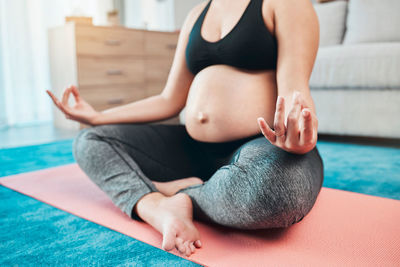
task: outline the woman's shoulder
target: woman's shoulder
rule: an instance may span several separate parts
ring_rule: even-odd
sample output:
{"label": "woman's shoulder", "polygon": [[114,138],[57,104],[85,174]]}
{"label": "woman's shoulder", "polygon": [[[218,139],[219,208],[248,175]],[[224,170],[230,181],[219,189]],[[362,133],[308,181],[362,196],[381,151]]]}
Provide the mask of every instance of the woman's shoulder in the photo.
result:
{"label": "woman's shoulder", "polygon": [[[308,7],[312,6],[312,1],[310,0],[272,0],[268,1],[263,1],[265,2],[264,5],[269,5],[272,9],[283,8],[295,8]],[[298,12],[301,12],[301,10],[298,10]]]}
{"label": "woman's shoulder", "polygon": [[208,0],[204,1],[203,1],[200,3],[191,8],[186,17],[182,27],[182,30],[185,29],[189,31],[193,26],[195,22],[208,3],[210,1]]}
{"label": "woman's shoulder", "polygon": [[189,12],[188,16],[190,16],[196,19],[204,9],[210,1],[211,0],[205,0],[207,1],[202,1],[202,2],[198,4],[193,7],[192,8]]}

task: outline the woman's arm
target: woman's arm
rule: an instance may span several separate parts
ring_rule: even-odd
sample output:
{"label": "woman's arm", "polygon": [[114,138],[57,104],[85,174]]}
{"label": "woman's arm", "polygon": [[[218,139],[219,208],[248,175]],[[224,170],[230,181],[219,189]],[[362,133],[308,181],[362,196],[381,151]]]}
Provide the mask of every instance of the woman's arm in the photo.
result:
{"label": "woman's arm", "polygon": [[317,138],[318,119],[317,121],[315,106],[310,92],[309,83],[310,76],[314,65],[319,43],[319,25],[317,16],[310,0],[277,0],[273,2],[275,30],[278,43],[277,82],[278,96],[274,124],[274,131],[263,121],[259,121],[261,129],[269,141],[287,151],[300,154],[306,153],[315,147]]}
{"label": "woman's arm", "polygon": [[[118,123],[130,123],[156,121],[166,119],[175,116],[184,108],[188,94],[194,75],[188,70],[185,59],[185,51],[189,34],[197,18],[207,2],[203,2],[192,9],[187,16],[181,29],[173,61],[166,84],[161,94],[153,96],[124,105],[100,112],[94,111],[93,108],[80,97],[78,89],[72,86],[66,89],[61,102],[52,94],[48,92],[51,97],[58,108],[65,114],[67,118],[92,125],[96,125]],[[68,106],[68,98],[72,92],[77,104],[73,107]]]}
{"label": "woman's arm", "polygon": [[174,116],[179,113],[180,110],[175,101],[166,99],[162,94],[159,94],[124,105],[109,109],[103,111],[98,113],[93,119],[91,124],[94,125],[110,124],[115,123],[135,123],[156,121],[166,119]]}
{"label": "woman's arm", "polygon": [[277,74],[278,94],[284,97],[290,104],[285,115],[286,118],[292,106],[292,96],[295,91],[299,91],[306,103],[312,110],[315,114],[315,107],[310,92],[309,85],[309,81],[318,49],[319,41],[319,27],[318,18],[310,0],[285,0],[283,1],[275,1],[275,29],[278,42],[278,53]]}

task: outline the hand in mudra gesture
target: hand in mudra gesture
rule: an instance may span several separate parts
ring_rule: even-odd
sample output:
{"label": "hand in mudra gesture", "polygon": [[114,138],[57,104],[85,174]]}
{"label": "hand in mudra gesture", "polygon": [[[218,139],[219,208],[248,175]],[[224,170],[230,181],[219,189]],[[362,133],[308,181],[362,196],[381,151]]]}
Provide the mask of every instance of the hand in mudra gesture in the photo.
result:
{"label": "hand in mudra gesture", "polygon": [[[81,97],[78,90],[75,86],[71,86],[64,90],[64,91],[61,103],[48,89],[46,91],[52,99],[55,105],[65,114],[66,118],[90,125],[94,122],[92,121],[100,114],[93,107],[84,100]],[[69,97],[72,92],[75,100],[75,105],[71,107],[68,103]]]}
{"label": "hand in mudra gesture", "polygon": [[260,117],[257,120],[262,133],[270,142],[272,144],[284,150],[292,153],[301,154],[307,153],[315,147],[317,140],[317,135],[318,121],[316,116],[309,107],[307,107],[305,102],[298,91],[293,94],[293,103],[292,108],[288,114],[286,122],[285,121],[285,100],[282,96],[278,96],[274,120],[274,130],[271,129],[264,119]]}

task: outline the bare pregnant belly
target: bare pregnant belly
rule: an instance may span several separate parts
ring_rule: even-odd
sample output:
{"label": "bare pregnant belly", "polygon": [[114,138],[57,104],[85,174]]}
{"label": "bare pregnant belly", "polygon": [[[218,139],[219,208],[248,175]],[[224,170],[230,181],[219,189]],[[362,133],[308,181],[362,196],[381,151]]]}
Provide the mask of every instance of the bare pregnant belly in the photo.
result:
{"label": "bare pregnant belly", "polygon": [[276,71],[246,71],[224,65],[214,65],[204,69],[196,75],[189,92],[184,113],[186,129],[191,137],[197,140],[207,142],[221,142],[230,141],[254,135],[261,133],[257,121],[257,117],[264,117],[267,123],[272,126],[273,119],[275,111],[275,104],[277,95],[276,82]]}

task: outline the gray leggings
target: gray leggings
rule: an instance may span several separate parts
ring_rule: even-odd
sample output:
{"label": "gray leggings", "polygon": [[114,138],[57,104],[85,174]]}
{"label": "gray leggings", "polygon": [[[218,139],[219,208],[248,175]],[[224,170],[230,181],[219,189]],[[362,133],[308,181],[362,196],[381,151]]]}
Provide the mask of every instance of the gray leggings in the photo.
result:
{"label": "gray leggings", "polygon": [[227,142],[201,142],[190,137],[184,125],[173,125],[137,123],[133,124],[112,124],[83,129],[74,140],[74,157],[81,168],[94,183],[108,195],[114,204],[133,219],[140,220],[133,208],[139,199],[148,193],[158,191],[151,180],[162,182],[194,176],[199,177],[206,182],[201,185],[196,185],[180,190],[190,196],[193,204],[193,213],[194,219],[235,228],[248,229],[274,228],[287,227],[301,220],[313,207],[323,182],[323,162],[316,147],[306,154],[300,155],[292,154],[274,146],[261,134]]}

